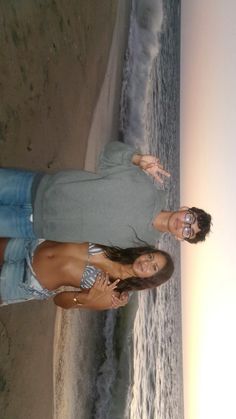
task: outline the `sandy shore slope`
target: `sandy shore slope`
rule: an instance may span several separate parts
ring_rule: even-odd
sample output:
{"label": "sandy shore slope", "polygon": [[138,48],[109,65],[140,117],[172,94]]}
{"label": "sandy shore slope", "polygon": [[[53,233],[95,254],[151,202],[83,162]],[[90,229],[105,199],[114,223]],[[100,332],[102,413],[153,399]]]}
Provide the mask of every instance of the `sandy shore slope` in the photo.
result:
{"label": "sandy shore slope", "polygon": [[[89,415],[91,384],[93,381],[96,362],[96,348],[101,347],[101,336],[97,336],[101,327],[102,317],[102,313],[95,313],[84,310],[80,311],[66,311],[58,309],[56,319],[54,349],[55,392],[56,392],[54,411],[54,419],[63,419],[66,417],[79,417],[79,412],[83,412],[81,419],[90,419],[90,413]],[[112,139],[117,139],[119,122],[119,104],[121,84],[123,59],[128,36],[130,2],[126,0],[120,0],[118,4],[116,19],[108,63],[106,72],[98,100],[94,111],[93,118],[89,134],[85,162],[85,169],[94,171],[98,155],[101,149],[106,143]],[[77,378],[73,370],[75,363],[76,358],[76,367],[80,372]],[[78,342],[80,342],[79,353],[75,353],[78,347]],[[75,387],[77,387],[79,393],[76,398],[76,391]],[[69,344],[64,348],[66,340]],[[63,379],[59,378],[63,375]],[[76,340],[75,344],[72,343]]]}
{"label": "sandy shore slope", "polygon": [[[93,168],[96,156],[103,141],[109,140],[109,133],[116,131],[117,124],[121,67],[127,33],[128,9],[129,2],[125,0],[50,0],[39,1],[25,0],[18,2],[11,0],[0,0],[1,27],[0,32],[0,93],[1,97],[0,120],[0,165],[5,166],[25,167],[34,169],[53,170],[63,168],[83,168],[86,160],[87,167]],[[52,356],[54,323],[56,311],[52,302],[33,302],[0,309],[0,412],[3,419],[51,419],[53,414]],[[94,120],[98,129],[90,132],[91,124],[98,98],[101,106],[97,106]],[[114,27],[116,28],[112,46],[113,59],[108,61]],[[111,117],[107,126],[106,120],[108,107]],[[102,84],[104,92],[108,89],[104,96],[100,94]],[[108,106],[103,108],[103,97]],[[86,316],[83,312],[84,323],[86,328]],[[86,155],[88,139],[90,148]],[[104,115],[102,119],[97,115]]]}
{"label": "sandy shore slope", "polygon": [[26,166],[30,168],[55,169],[62,167],[81,167],[84,162],[88,135],[95,105],[104,78],[116,15],[117,0],[50,0],[38,1],[24,0],[17,2],[10,0],[0,0],[1,27],[0,48],[0,88],[1,98],[0,121],[0,163],[5,166]]}

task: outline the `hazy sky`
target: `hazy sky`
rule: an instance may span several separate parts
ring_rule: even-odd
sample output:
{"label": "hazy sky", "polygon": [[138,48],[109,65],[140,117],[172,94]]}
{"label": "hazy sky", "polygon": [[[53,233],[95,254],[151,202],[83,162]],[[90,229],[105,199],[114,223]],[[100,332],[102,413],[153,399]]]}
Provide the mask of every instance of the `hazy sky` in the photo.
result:
{"label": "hazy sky", "polygon": [[211,213],[213,218],[212,234],[204,244],[192,245],[182,244],[183,327],[185,410],[185,419],[236,419],[235,397],[236,383],[236,270],[235,266],[236,204],[235,182],[236,166],[236,0],[182,0],[182,13],[181,96],[181,203],[202,207]]}

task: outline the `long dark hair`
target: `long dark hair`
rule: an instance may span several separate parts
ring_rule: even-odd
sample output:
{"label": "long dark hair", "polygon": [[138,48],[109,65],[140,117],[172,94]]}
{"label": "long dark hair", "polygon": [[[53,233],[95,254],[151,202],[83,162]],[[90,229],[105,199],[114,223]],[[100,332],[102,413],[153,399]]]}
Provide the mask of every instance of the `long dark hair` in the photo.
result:
{"label": "long dark hair", "polygon": [[[121,263],[123,265],[133,264],[136,259],[140,256],[147,254],[154,253],[158,253],[164,256],[166,260],[166,264],[162,269],[152,276],[147,278],[134,277],[130,277],[120,281],[117,286],[116,290],[120,292],[127,291],[137,291],[156,287],[164,283],[170,278],[173,273],[174,269],[174,264],[172,259],[170,255],[166,252],[162,250],[159,250],[151,246],[145,246],[134,248],[128,248],[124,249],[117,247],[110,247],[102,245],[98,246],[103,249],[105,256],[112,261]],[[109,278],[113,281],[114,281],[114,278]]]}

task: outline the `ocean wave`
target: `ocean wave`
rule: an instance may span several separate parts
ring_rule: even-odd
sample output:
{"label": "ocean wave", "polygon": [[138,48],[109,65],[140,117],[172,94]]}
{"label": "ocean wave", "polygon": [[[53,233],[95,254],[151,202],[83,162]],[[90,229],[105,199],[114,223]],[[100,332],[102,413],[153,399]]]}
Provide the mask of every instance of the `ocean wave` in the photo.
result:
{"label": "ocean wave", "polygon": [[107,313],[103,333],[105,341],[105,349],[102,363],[99,369],[98,376],[96,382],[96,389],[94,409],[94,418],[99,419],[117,419],[126,417],[125,413],[128,409],[131,398],[133,379],[133,327],[138,305],[138,300],[137,295],[133,295],[130,300],[128,306],[116,311],[110,311]]}
{"label": "ocean wave", "polygon": [[95,400],[94,410],[96,413],[96,419],[105,419],[109,417],[107,415],[110,409],[111,397],[111,391],[115,380],[117,368],[117,362],[114,351],[113,338],[114,334],[114,330],[116,323],[116,312],[112,311],[108,311],[106,317],[103,333],[105,341],[105,345],[104,360],[101,365],[98,372],[98,376],[96,381]]}
{"label": "ocean wave", "polygon": [[148,109],[149,100],[152,95],[152,73],[154,60],[157,60],[160,48],[159,45],[159,35],[161,30],[163,18],[162,4],[161,0],[141,0],[137,1],[133,1],[132,7],[130,31],[127,51],[123,75],[123,83],[121,97],[121,130],[126,142],[145,148],[146,143],[145,138]]}

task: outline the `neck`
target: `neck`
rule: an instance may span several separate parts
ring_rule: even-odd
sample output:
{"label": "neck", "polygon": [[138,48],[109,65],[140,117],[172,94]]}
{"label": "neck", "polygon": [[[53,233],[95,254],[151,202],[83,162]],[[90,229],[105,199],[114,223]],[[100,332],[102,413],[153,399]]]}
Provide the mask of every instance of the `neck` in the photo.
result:
{"label": "neck", "polygon": [[99,253],[101,254],[96,254],[89,258],[89,263],[93,264],[98,268],[99,268],[105,272],[107,272],[111,277],[116,278],[125,279],[131,276],[133,276],[132,266],[130,265],[122,265],[121,263],[112,261],[103,254],[105,253]]}
{"label": "neck", "polygon": [[132,268],[132,265],[120,265],[121,269],[121,279],[124,279],[135,276],[134,272]]}
{"label": "neck", "polygon": [[161,211],[155,218],[153,222],[153,224],[154,228],[161,232],[169,232],[169,225],[170,217],[172,216],[173,212],[171,211]]}

